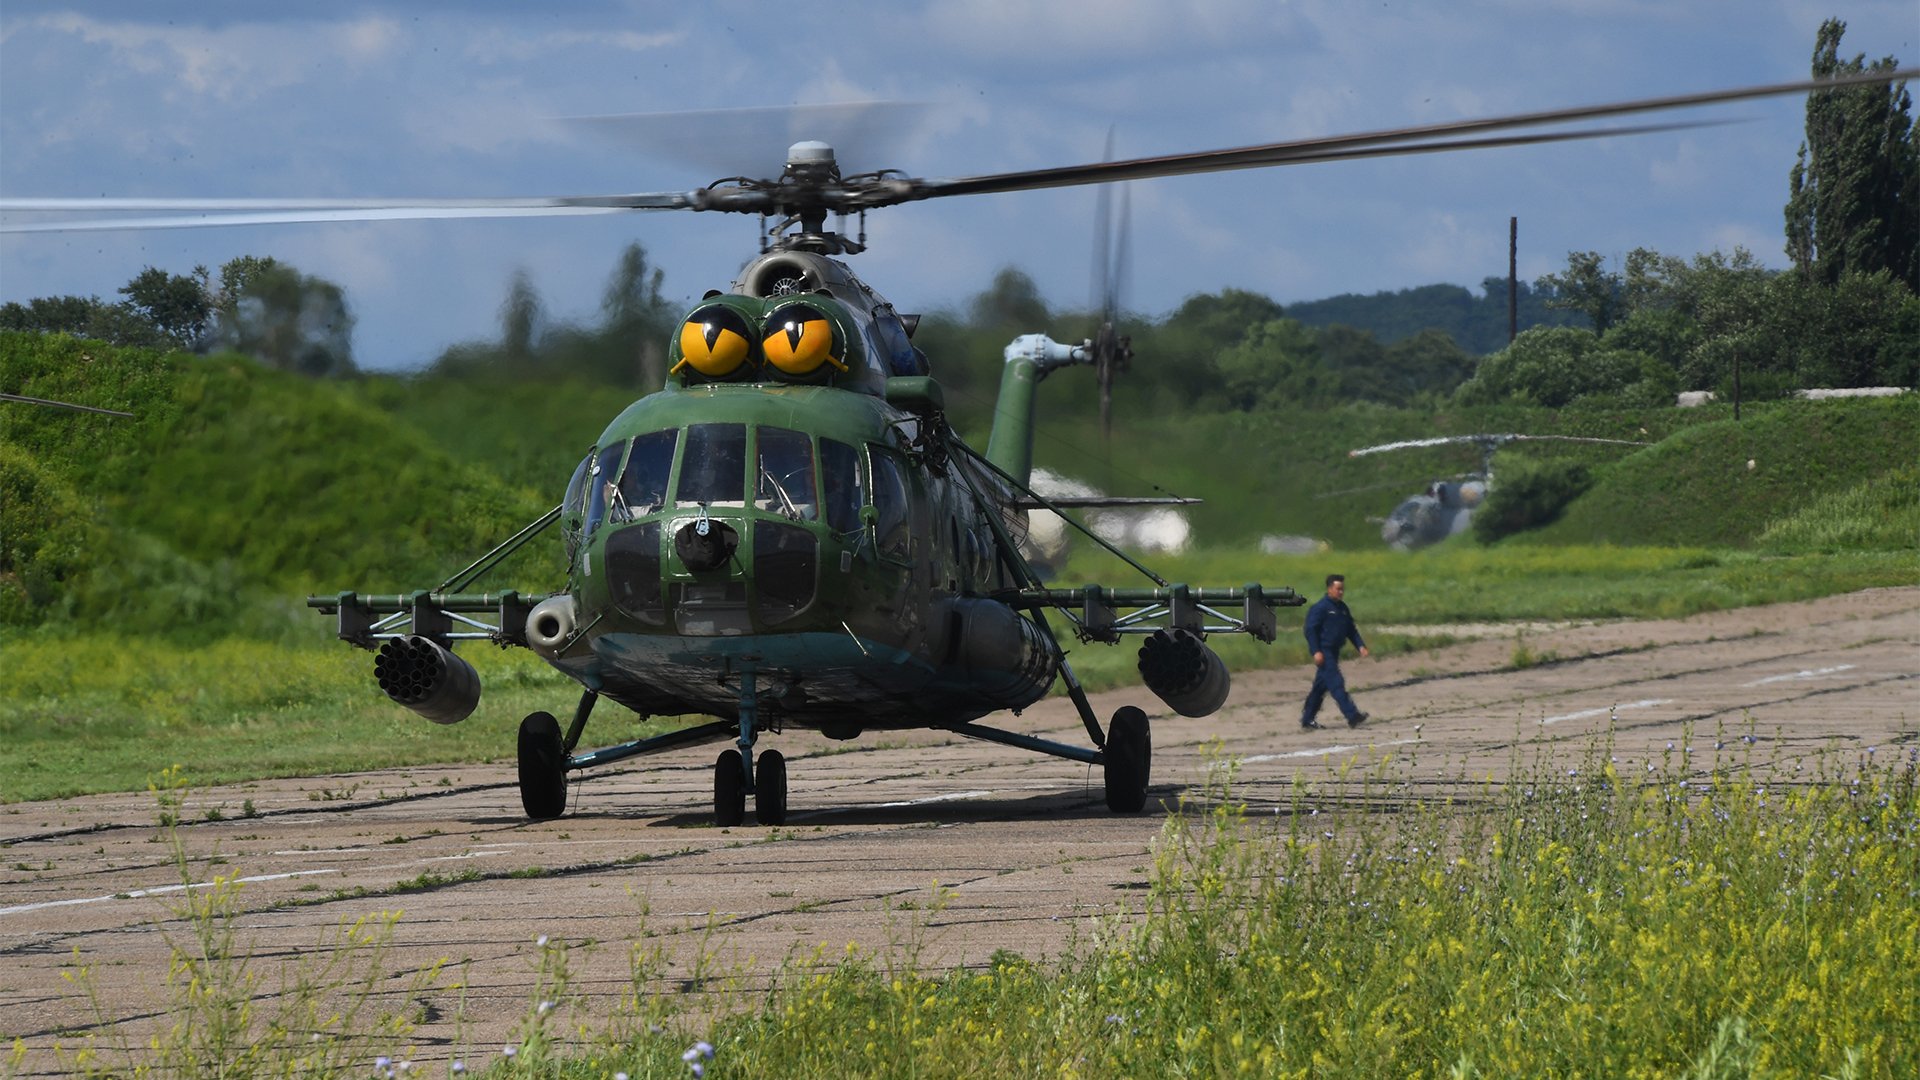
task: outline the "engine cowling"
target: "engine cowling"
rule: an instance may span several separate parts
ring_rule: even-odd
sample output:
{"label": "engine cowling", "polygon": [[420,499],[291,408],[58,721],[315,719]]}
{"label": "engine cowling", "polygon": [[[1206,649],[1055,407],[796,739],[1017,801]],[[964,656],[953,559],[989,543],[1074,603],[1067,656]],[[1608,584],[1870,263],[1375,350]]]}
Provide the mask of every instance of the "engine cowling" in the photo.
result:
{"label": "engine cowling", "polygon": [[529,646],[545,658],[552,659],[573,636],[577,620],[572,595],[562,594],[548,598],[537,605],[527,614],[526,639]]}
{"label": "engine cowling", "polygon": [[950,664],[965,673],[971,692],[998,708],[1023,708],[1042,697],[1057,673],[1060,657],[1050,641],[1030,621],[1008,605],[989,599],[967,598],[952,601],[945,611],[948,637],[946,649]]}
{"label": "engine cowling", "polygon": [[395,702],[438,724],[453,724],[462,721],[475,710],[481,695],[481,684],[477,672],[470,664],[430,638],[416,634],[386,640],[378,651],[375,663],[375,677],[382,690]]}

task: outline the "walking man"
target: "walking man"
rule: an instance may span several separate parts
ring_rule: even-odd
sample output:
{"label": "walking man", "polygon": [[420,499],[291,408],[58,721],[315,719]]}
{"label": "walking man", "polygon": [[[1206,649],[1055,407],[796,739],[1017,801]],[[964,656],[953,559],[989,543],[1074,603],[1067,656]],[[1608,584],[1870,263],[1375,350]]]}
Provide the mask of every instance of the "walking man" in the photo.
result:
{"label": "walking man", "polygon": [[1371,653],[1359,634],[1352,613],[1344,601],[1344,575],[1332,574],[1326,578],[1326,595],[1308,610],[1304,631],[1316,668],[1315,678],[1305,702],[1301,720],[1302,729],[1322,729],[1316,717],[1324,698],[1330,693],[1350,727],[1358,727],[1368,719],[1368,714],[1359,710],[1347,692],[1339,663],[1341,649],[1350,639],[1363,659]]}

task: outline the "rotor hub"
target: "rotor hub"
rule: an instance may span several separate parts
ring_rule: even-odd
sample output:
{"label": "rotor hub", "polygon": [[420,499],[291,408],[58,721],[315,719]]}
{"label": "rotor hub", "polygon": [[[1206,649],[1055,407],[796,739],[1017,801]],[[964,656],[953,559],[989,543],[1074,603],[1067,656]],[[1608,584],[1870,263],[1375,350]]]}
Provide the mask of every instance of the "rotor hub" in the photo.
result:
{"label": "rotor hub", "polygon": [[807,140],[794,143],[789,147],[785,168],[786,174],[797,178],[818,179],[839,179],[839,174],[835,152],[831,145],[821,141]]}

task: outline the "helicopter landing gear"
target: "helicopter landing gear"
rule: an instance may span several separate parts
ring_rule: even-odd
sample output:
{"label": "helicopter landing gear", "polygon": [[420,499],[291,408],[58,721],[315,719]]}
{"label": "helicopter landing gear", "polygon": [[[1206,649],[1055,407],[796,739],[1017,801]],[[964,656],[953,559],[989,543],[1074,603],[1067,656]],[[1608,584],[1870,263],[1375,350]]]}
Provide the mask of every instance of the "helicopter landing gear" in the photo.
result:
{"label": "helicopter landing gear", "polygon": [[1143,710],[1132,706],[1125,706],[1116,711],[1108,730],[1103,755],[1106,801],[1110,810],[1117,813],[1136,813],[1144,809],[1150,773],[1151,745],[1149,721]]}
{"label": "helicopter landing gear", "polygon": [[738,826],[744,820],[746,779],[742,756],[739,750],[729,749],[721,753],[716,762],[714,776],[714,809],[716,826],[724,827]]}
{"label": "helicopter landing gear", "polygon": [[758,759],[755,783],[755,817],[761,825],[777,826],[785,823],[787,815],[787,779],[784,758],[779,751],[770,749],[762,753]]}
{"label": "helicopter landing gear", "polygon": [[537,712],[527,716],[521,723],[518,736],[518,777],[523,806],[530,820],[545,820],[559,817],[565,812],[567,791],[566,780],[567,751],[564,747],[558,722],[551,713]]}

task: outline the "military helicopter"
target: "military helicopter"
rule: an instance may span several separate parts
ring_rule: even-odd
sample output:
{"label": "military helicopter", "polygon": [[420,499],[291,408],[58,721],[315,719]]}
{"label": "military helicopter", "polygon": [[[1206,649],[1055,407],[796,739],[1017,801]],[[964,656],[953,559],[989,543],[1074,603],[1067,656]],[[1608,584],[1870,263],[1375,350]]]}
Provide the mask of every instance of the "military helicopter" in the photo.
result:
{"label": "military helicopter", "polygon": [[1638,441],[1588,437],[1511,434],[1476,434],[1438,437],[1382,444],[1349,451],[1349,457],[1415,448],[1466,443],[1479,447],[1482,461],[1479,472],[1433,481],[1425,491],[1402,500],[1382,523],[1382,540],[1395,550],[1408,551],[1427,546],[1465,531],[1470,526],[1472,514],[1482,505],[1493,483],[1493,457],[1499,449],[1515,441],[1551,441],[1638,446],[1649,445]]}
{"label": "military helicopter", "polygon": [[[1218,632],[1274,640],[1277,608],[1305,602],[1292,588],[1188,586],[1167,581],[1108,544],[1151,582],[1139,587],[1048,588],[1019,552],[1028,508],[1064,509],[1030,490],[1035,390],[1051,373],[1080,364],[1117,371],[1126,352],[1118,338],[1061,343],[1040,336],[1008,354],[986,451],[967,446],[946,422],[942,391],[912,339],[915,325],[839,258],[865,250],[865,212],[913,201],[1229,170],[1583,139],[1696,126],[1686,122],[1526,132],[1521,129],[1906,77],[1905,72],[1732,90],[1174,155],[934,181],[891,169],[843,175],[831,144],[798,141],[773,178],[734,176],[693,191],[514,199],[0,199],[0,211],[106,212],[153,216],[8,224],[6,232],[377,219],[671,211],[759,214],[762,246],[727,290],[712,290],[688,312],[669,344],[669,385],[627,406],[592,442],[555,508],[438,586],[401,594],[311,596],[306,604],[336,618],[339,638],[376,652],[375,678],[391,699],[436,723],[456,723],[474,712],[482,692],[476,671],[452,649],[474,639],[529,648],[583,687],[567,726],[543,710],[520,722],[517,760],[522,808],[535,820],[566,812],[569,775],[621,760],[703,744],[730,743],[714,763],[714,820],[737,825],[750,795],[758,822],[777,825],[788,818],[786,761],[776,748],[754,753],[762,734],[803,727],[837,740],[888,729],[933,729],[1102,766],[1107,806],[1125,814],[1145,807],[1152,757],[1147,712],[1125,705],[1103,725],[1078,682],[1048,614],[1060,617],[1079,641],[1111,644],[1138,635],[1141,680],[1175,714],[1204,718],[1225,704],[1231,676],[1205,640]],[[567,585],[551,595],[465,591],[499,561],[558,523]],[[1059,680],[1075,705],[1092,747],[1075,746],[979,723],[986,715],[1031,706]],[[641,715],[706,714],[712,722],[594,750],[579,747],[590,716],[603,698]]]}

